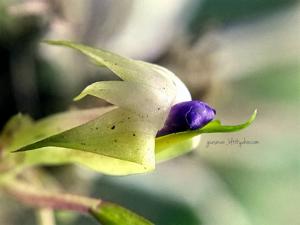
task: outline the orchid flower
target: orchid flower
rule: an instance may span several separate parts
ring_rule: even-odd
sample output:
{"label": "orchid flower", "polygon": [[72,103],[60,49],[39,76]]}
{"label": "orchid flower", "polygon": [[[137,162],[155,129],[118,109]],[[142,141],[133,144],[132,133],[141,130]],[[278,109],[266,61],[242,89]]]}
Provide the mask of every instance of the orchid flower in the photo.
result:
{"label": "orchid flower", "polygon": [[197,101],[192,101],[189,91],[179,78],[170,71],[160,66],[136,60],[129,59],[110,52],[66,41],[47,41],[48,44],[64,46],[77,50],[92,60],[97,66],[106,67],[119,77],[122,81],[103,81],[94,83],[85,88],[74,100],[79,100],[88,95],[103,99],[115,106],[85,110],[73,111],[59,114],[34,122],[29,123],[18,131],[8,147],[8,151],[15,155],[22,166],[31,166],[39,164],[48,164],[52,165],[70,163],[80,164],[100,172],[112,175],[123,175],[148,172],[154,169],[156,162],[164,161],[180,155],[197,147],[202,133],[225,132],[237,131],[246,127],[255,119],[256,111],[246,123],[234,126],[224,126],[217,120],[213,120],[216,113],[214,109],[203,102]]}

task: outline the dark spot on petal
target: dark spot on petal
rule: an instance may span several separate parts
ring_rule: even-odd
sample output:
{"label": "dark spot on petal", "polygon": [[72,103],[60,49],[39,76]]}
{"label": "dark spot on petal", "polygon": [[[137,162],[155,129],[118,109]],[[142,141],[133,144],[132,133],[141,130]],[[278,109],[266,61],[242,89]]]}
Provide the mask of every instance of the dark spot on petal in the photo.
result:
{"label": "dark spot on petal", "polygon": [[117,139],[114,139],[114,142],[117,143]]}
{"label": "dark spot on petal", "polygon": [[134,134],[133,132],[133,136],[136,136],[135,132]]}
{"label": "dark spot on petal", "polygon": [[94,129],[98,130],[100,128],[97,127]]}
{"label": "dark spot on petal", "polygon": [[111,128],[112,130],[115,129],[115,125],[114,124]]}

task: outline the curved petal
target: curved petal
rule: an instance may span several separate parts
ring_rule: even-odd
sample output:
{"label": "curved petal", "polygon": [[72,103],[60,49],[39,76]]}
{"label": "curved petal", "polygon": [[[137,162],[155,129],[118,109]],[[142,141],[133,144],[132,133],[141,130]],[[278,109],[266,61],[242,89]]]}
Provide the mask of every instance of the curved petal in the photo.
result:
{"label": "curved petal", "polygon": [[[170,79],[166,79],[166,77],[154,70],[147,64],[141,61],[135,60],[130,59],[101,49],[96,49],[80,44],[76,44],[72,42],[63,40],[55,41],[46,41],[46,43],[53,45],[59,45],[71,48],[79,51],[90,58],[93,62],[100,66],[103,66],[108,68],[123,80],[135,82],[147,85],[160,90],[167,92],[171,89],[173,89],[173,94],[177,94],[174,90],[174,85]],[[170,92],[165,94],[170,95]]]}
{"label": "curved petal", "polygon": [[132,82],[118,81],[100,81],[92,84],[85,88],[74,100],[79,100],[87,95],[91,95],[96,97],[101,98],[113,104],[122,108],[130,110],[130,111],[142,114],[148,117],[155,117],[155,121],[161,113],[169,110],[168,106],[172,104],[172,99],[163,93],[161,90],[149,88],[150,87],[142,84],[137,85],[137,84]]}
{"label": "curved petal", "polygon": [[[171,106],[179,101],[183,100],[187,101],[191,99],[190,93],[184,84],[170,71],[157,65],[148,63],[141,61],[129,59],[101,49],[96,49],[80,44],[73,43],[69,41],[47,41],[48,44],[68,47],[79,51],[90,58],[94,62],[98,65],[106,67],[122,79],[125,84],[121,84],[122,81],[118,82],[110,82],[108,87],[108,83],[97,84],[89,86],[78,98],[84,97],[87,93],[98,97],[100,96],[106,100],[111,101],[112,97],[115,93],[123,97],[115,101],[117,96],[113,96],[115,104],[128,109],[138,110],[137,113],[156,114],[152,118],[154,119],[153,123],[157,124],[157,130],[163,126],[163,122],[169,112]],[[158,110],[160,115],[160,116],[156,118]],[[141,109],[145,107],[144,111]],[[96,89],[100,86],[99,90]],[[121,86],[120,90],[117,89]]]}

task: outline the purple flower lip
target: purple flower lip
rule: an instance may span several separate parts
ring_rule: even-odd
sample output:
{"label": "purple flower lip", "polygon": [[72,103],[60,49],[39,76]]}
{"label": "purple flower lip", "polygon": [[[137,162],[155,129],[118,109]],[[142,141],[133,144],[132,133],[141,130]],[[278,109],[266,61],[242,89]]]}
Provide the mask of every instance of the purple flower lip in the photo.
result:
{"label": "purple flower lip", "polygon": [[185,131],[198,129],[204,126],[212,120],[213,120],[216,114],[215,109],[214,109],[204,102],[196,100],[188,101],[179,103],[174,105],[171,109],[168,116],[163,128],[157,132],[157,137],[173,133]]}

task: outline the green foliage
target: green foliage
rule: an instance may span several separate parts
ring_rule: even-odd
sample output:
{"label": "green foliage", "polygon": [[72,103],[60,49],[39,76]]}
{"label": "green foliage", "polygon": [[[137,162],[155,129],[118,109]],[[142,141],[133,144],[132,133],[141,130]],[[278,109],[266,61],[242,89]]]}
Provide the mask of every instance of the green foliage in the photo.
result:
{"label": "green foliage", "polygon": [[91,213],[94,217],[95,218],[104,225],[153,225],[153,223],[134,213],[118,205],[112,203],[108,203],[107,202],[100,204],[98,207],[91,209]]}

